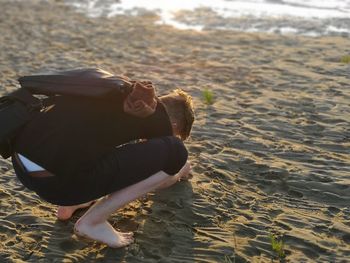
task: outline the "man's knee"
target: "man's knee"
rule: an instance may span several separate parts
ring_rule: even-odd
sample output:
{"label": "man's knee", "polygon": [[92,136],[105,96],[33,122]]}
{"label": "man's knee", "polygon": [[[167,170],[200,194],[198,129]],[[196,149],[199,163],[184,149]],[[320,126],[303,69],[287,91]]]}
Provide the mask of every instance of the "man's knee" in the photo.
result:
{"label": "man's knee", "polygon": [[169,158],[167,167],[163,170],[168,174],[173,175],[179,172],[181,168],[185,165],[186,162],[188,157],[188,153],[186,148],[182,141],[178,138],[176,137],[170,136],[165,138],[169,146],[170,151],[169,152]]}

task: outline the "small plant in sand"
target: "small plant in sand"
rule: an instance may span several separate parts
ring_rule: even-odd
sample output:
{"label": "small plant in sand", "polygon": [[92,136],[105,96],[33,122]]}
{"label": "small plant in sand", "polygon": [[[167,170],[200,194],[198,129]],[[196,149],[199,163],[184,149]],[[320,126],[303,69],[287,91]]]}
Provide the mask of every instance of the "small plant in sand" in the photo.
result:
{"label": "small plant in sand", "polygon": [[201,93],[203,94],[204,102],[208,105],[209,105],[213,104],[214,100],[214,96],[213,92],[207,89],[206,89]]}
{"label": "small plant in sand", "polygon": [[276,236],[270,233],[269,238],[270,236],[271,246],[272,249],[280,259],[283,259],[285,256],[284,248],[284,244],[282,240],[277,240]]}
{"label": "small plant in sand", "polygon": [[341,64],[342,63],[350,64],[350,55],[346,55],[344,56],[340,59]]}

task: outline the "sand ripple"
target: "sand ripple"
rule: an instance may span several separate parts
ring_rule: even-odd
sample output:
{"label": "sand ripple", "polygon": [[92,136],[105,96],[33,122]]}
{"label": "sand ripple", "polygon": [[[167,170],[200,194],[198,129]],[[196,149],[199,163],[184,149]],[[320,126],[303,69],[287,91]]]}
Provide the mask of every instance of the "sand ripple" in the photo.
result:
{"label": "sand ripple", "polygon": [[[127,250],[115,250],[78,240],[72,233],[72,227],[77,217],[66,223],[57,222],[54,216],[55,208],[23,188],[15,178],[10,162],[1,160],[0,262],[110,262],[114,260],[130,262],[222,262],[270,262],[275,256],[271,249],[269,234],[280,236],[285,243],[286,260],[292,262],[346,262],[350,254],[350,151],[350,96],[349,65],[339,63],[341,56],[350,54],[350,43],[348,39],[334,37],[310,38],[209,31],[202,32],[178,31],[169,27],[157,27],[153,23],[157,18],[148,14],[142,17],[88,18],[76,13],[61,1],[27,1],[17,2],[1,0],[0,33],[0,76],[2,93],[15,89],[18,75],[33,73],[46,69],[64,69],[85,66],[100,66],[108,70],[139,78],[148,78],[155,82],[161,94],[177,87],[182,87],[194,96],[197,117],[192,136],[187,143],[194,172],[193,183],[181,183],[170,189],[135,202],[115,215],[111,221],[122,230],[136,231],[136,243]],[[204,87],[213,90],[215,97],[214,105],[207,106],[201,97]]]}

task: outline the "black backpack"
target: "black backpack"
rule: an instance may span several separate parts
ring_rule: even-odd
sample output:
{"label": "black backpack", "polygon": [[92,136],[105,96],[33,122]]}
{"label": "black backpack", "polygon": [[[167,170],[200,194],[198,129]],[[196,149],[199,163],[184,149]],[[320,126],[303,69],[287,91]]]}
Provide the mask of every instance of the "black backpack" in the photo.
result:
{"label": "black backpack", "polygon": [[34,115],[40,111],[43,104],[41,99],[34,97],[27,89],[21,88],[7,95],[0,98],[0,120],[1,124],[0,135],[0,155],[5,159],[11,156],[13,151],[12,146],[15,138],[18,134],[23,126],[34,117]]}
{"label": "black backpack", "polygon": [[[12,155],[14,142],[21,130],[28,122],[46,106],[53,102],[55,96],[79,96],[92,97],[98,99],[106,99],[112,97],[119,96],[121,99],[131,92],[132,86],[128,79],[110,74],[111,73],[95,68],[90,68],[40,75],[25,76],[18,79],[22,87],[13,92],[0,98],[0,155],[6,159]],[[33,96],[35,95],[46,95],[44,96]]]}

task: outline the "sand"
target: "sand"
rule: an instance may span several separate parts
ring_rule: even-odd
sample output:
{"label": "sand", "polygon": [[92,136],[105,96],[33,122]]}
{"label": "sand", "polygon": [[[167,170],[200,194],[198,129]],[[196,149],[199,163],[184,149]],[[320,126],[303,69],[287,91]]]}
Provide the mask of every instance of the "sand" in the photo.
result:
{"label": "sand", "polygon": [[[194,178],[189,182],[181,182],[171,188],[136,201],[116,213],[111,219],[112,224],[123,230],[136,231],[136,242],[127,249],[112,249],[102,245],[81,240],[73,234],[73,226],[81,212],[67,222],[58,222],[55,217],[56,207],[47,203],[22,186],[16,178],[9,160],[0,160],[1,183],[0,190],[0,262],[278,262],[278,257],[272,249],[269,235],[274,235],[284,241],[285,262],[349,262],[350,254],[350,80],[350,65],[339,62],[342,56],[350,54],[350,39],[338,37],[323,37],[313,38],[227,31],[180,31],[168,26],[155,26],[156,16],[146,13],[140,17],[88,18],[65,5],[63,1],[1,1],[0,22],[0,94],[16,89],[18,76],[45,71],[69,69],[79,67],[98,66],[115,73],[141,79],[149,79],[156,83],[160,95],[179,86],[193,95],[197,117],[191,138],[186,142],[193,167]],[[211,106],[204,103],[202,92],[205,88],[214,92],[214,102]]]}

